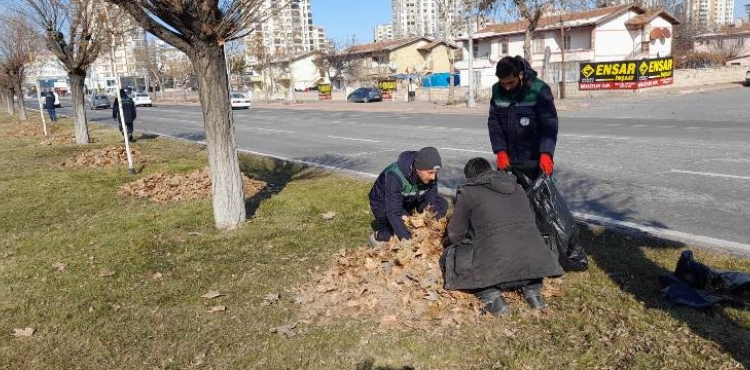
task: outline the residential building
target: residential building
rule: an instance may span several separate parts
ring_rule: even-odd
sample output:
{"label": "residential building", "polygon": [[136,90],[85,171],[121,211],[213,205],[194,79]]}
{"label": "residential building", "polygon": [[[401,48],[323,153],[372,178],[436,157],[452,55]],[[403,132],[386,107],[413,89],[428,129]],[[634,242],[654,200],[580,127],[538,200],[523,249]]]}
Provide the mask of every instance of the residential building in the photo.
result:
{"label": "residential building", "polygon": [[393,24],[389,24],[377,25],[374,31],[374,42],[390,41],[394,39]]}
{"label": "residential building", "polygon": [[[292,0],[289,4],[279,10],[274,12],[266,19],[250,26],[254,31],[245,39],[246,50],[250,49],[255,42],[254,37],[259,37],[263,46],[271,55],[294,55],[314,50],[318,47],[325,47],[321,40],[326,40],[323,28],[313,26],[311,0]],[[277,0],[264,0],[258,11],[262,13],[271,11],[277,5]],[[249,59],[253,61],[252,52],[248,51]]]}
{"label": "residential building", "polygon": [[694,38],[694,50],[700,52],[706,52],[726,55],[728,59],[725,65],[732,66],[750,66],[750,25],[744,25],[740,27],[725,27],[717,31],[700,35]]}
{"label": "residential building", "polygon": [[39,84],[42,90],[48,90],[53,88],[59,91],[65,91],[69,90],[68,75],[63,65],[55,55],[48,51],[44,50],[36,55],[31,63],[26,66],[26,74],[24,82],[24,86],[34,86]]}
{"label": "residential building", "polygon": [[143,28],[140,27],[137,22],[128,16],[124,16],[121,23],[118,27],[122,30],[121,35],[116,41],[114,52],[115,75],[113,75],[111,62],[112,58],[112,53],[108,43],[102,50],[98,59],[90,66],[88,76],[87,85],[89,89],[104,90],[113,88],[116,84],[116,77],[125,78],[143,78],[148,75],[145,66],[138,60],[136,50],[145,45],[146,39],[146,34]]}
{"label": "residential building", "polygon": [[[562,14],[552,17],[541,17],[532,42],[532,56],[530,63],[550,85],[560,81],[564,72],[565,81],[577,81],[579,77],[579,63],[630,60],[671,56],[672,45],[672,28],[680,22],[667,12],[659,10],[649,10],[636,6],[625,5],[597,9],[585,12]],[[461,74],[461,82],[465,87],[469,81],[468,53],[472,51],[474,72],[473,80],[476,86],[490,87],[498,80],[494,75],[496,62],[506,56],[523,55],[524,37],[527,21],[491,25],[472,34],[474,42],[470,51],[468,38],[459,38],[462,46],[462,60],[455,63]]]}
{"label": "residential building", "polygon": [[746,4],[744,5],[745,11],[745,21],[750,22],[750,4]]}
{"label": "residential building", "polygon": [[320,51],[310,51],[290,57],[279,58],[261,69],[259,65],[254,65],[251,79],[253,87],[253,91],[260,92],[264,92],[267,90],[272,93],[286,92],[292,85],[295,91],[305,91],[315,87],[319,84],[329,82],[324,72],[315,63],[316,58],[320,56]]}
{"label": "residential building", "polygon": [[734,12],[735,0],[685,0],[685,21],[689,22],[707,29],[712,29],[727,25],[732,24],[734,19]]}
{"label": "residential building", "polygon": [[323,27],[313,26],[311,37],[313,41],[313,45],[312,50],[320,51],[324,51],[329,50],[331,46],[330,41],[326,37],[325,31]]}
{"label": "residential building", "polygon": [[394,38],[399,39],[414,36],[423,36],[437,38],[442,38],[446,33],[445,26],[460,23],[461,15],[461,0],[392,0],[392,21]]}
{"label": "residential building", "polygon": [[350,58],[357,61],[360,65],[360,80],[375,80],[385,78],[397,74],[409,74],[424,75],[434,72],[447,72],[451,71],[449,55],[455,51],[456,46],[429,38],[417,36],[408,38],[352,46],[345,51]]}

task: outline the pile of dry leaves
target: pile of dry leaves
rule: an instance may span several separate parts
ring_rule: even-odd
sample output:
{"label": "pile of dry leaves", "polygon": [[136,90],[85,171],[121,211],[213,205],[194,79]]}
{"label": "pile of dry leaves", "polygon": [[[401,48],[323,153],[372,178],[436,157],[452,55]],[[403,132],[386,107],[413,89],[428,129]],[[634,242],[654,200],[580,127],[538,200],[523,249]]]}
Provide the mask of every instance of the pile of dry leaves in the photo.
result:
{"label": "pile of dry leaves", "polygon": [[[158,202],[188,200],[202,198],[207,198],[211,196],[211,183],[209,170],[208,167],[185,174],[157,173],[128,184],[124,185],[120,188],[119,194],[129,196],[144,197]],[[243,174],[243,189],[246,197],[251,197],[263,190],[266,186],[265,182],[251,179]]]}
{"label": "pile of dry leaves", "polygon": [[[40,121],[39,123],[26,123],[13,125],[13,127],[4,135],[11,138],[21,138],[39,136],[44,136],[44,131]],[[64,130],[60,125],[50,125],[48,122],[47,126],[47,130],[49,135],[55,134]]]}
{"label": "pile of dry leaves", "polygon": [[[80,153],[65,161],[61,164],[62,166],[95,167],[124,166],[127,165],[127,154],[124,147],[114,146],[92,150]],[[145,161],[140,152],[131,148],[131,154],[137,159],[139,163],[144,163]]]}
{"label": "pile of dry leaves", "polygon": [[[438,220],[426,213],[405,218],[413,237],[408,243],[398,243],[394,239],[376,251],[365,247],[354,250],[343,250],[337,253],[334,265],[322,274],[314,277],[310,283],[297,290],[296,302],[302,305],[304,311],[310,318],[321,315],[325,318],[375,316],[382,326],[425,328],[437,325],[456,325],[479,320],[482,305],[472,294],[444,290],[439,260],[443,250],[442,241],[446,227],[446,219]],[[545,280],[544,296],[561,296],[560,280]],[[522,298],[517,292],[504,293],[509,301],[521,304]]]}

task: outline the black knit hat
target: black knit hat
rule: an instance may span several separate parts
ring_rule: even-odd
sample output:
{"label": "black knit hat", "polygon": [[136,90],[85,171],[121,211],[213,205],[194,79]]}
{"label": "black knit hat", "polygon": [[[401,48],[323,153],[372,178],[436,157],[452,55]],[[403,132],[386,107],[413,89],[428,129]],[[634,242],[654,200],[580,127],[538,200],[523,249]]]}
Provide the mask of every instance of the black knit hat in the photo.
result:
{"label": "black knit hat", "polygon": [[438,170],[442,167],[442,163],[441,158],[436,148],[432,147],[425,147],[420,149],[414,161],[414,165],[415,169],[420,170]]}

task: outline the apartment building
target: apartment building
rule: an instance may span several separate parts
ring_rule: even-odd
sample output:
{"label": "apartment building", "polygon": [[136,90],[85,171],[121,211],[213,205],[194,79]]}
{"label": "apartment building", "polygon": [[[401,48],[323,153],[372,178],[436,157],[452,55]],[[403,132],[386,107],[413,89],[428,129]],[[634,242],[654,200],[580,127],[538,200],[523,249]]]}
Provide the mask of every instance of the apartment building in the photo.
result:
{"label": "apartment building", "polygon": [[394,39],[394,35],[393,24],[384,24],[380,25],[377,25],[374,30],[374,42],[389,41]]}
{"label": "apartment building", "polygon": [[129,77],[134,78],[139,77],[143,77],[147,75],[145,65],[138,60],[136,50],[144,46],[146,41],[146,32],[139,26],[137,22],[128,16],[124,16],[118,27],[121,31],[116,43],[114,54],[115,74],[113,75],[111,62],[112,58],[112,54],[109,47],[104,47],[98,59],[93,63],[89,69],[89,77],[87,80],[87,86],[89,89],[104,90],[115,86],[115,77]]}
{"label": "apartment building", "polygon": [[392,0],[392,14],[393,38],[398,39],[413,36],[420,36],[440,38],[446,35],[445,26],[460,22],[462,1],[458,0]]}
{"label": "apartment building", "polygon": [[[253,60],[251,50],[256,38],[260,38],[262,44],[269,53],[279,55],[295,55],[315,50],[320,50],[328,47],[328,41],[325,36],[324,28],[313,25],[313,18],[311,4],[311,0],[292,0],[288,5],[273,14],[262,22],[250,26],[254,30],[246,38],[245,42],[248,53],[249,59]],[[277,0],[266,0],[261,7],[261,12],[269,12],[275,5]]]}
{"label": "apartment building", "polygon": [[734,12],[735,0],[685,0],[684,7],[685,14],[684,15],[686,21],[707,29],[715,29],[725,25],[734,23]]}

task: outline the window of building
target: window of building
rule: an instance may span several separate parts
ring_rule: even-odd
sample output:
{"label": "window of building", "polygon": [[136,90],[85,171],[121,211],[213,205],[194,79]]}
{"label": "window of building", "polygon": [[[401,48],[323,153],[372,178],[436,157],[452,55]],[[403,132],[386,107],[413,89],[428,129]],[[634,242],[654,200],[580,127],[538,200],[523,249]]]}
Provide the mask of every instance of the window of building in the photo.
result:
{"label": "window of building", "polygon": [[650,51],[650,43],[647,41],[643,41],[641,44],[641,49],[642,53],[649,53]]}
{"label": "window of building", "polygon": [[501,44],[501,54],[506,55],[508,54],[509,45],[508,41],[502,41]]}
{"label": "window of building", "polygon": [[565,33],[563,37],[563,46],[564,50],[570,50],[572,49],[571,34],[569,33]]}
{"label": "window of building", "polygon": [[473,58],[478,58],[479,52],[479,46],[477,42],[472,40],[472,54]]}
{"label": "window of building", "polygon": [[544,39],[540,38],[538,38],[532,40],[532,52],[535,53],[543,53],[544,51]]}

